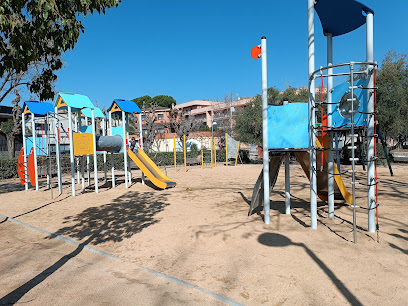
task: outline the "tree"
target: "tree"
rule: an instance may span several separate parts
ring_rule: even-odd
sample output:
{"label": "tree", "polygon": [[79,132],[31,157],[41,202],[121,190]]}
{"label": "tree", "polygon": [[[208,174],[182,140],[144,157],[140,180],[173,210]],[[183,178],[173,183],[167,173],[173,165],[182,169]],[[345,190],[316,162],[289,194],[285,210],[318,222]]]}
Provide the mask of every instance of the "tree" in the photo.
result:
{"label": "tree", "polygon": [[14,91],[16,97],[12,102],[13,106],[12,113],[13,118],[1,123],[0,126],[0,133],[6,137],[8,150],[9,154],[9,157],[15,157],[15,140],[16,136],[21,135],[22,131],[21,116],[21,107],[17,104],[20,102],[21,98],[17,88],[15,88]]}
{"label": "tree", "polygon": [[147,107],[151,105],[152,101],[152,99],[149,95],[145,95],[145,96],[140,97],[130,100],[136,103],[141,110],[143,107]]}
{"label": "tree", "polygon": [[190,116],[181,110],[179,110],[172,108],[170,112],[169,121],[167,124],[167,128],[176,133],[182,144],[183,142],[183,134],[187,140],[189,136],[192,132],[198,131],[202,123],[193,116]]}
{"label": "tree", "polygon": [[234,129],[237,139],[243,142],[251,144],[257,144],[262,143],[262,95],[257,95],[254,99],[250,101],[243,111],[236,116],[236,119]]}
{"label": "tree", "polygon": [[408,67],[407,54],[399,54],[392,50],[390,50],[385,56],[382,62],[381,68],[378,72],[377,79],[377,84],[378,88],[377,95],[377,99],[378,117],[382,132],[387,137],[389,137],[396,141],[396,146],[400,145],[406,140],[408,133],[408,123],[407,119],[408,115]]}
{"label": "tree", "polygon": [[153,97],[153,99],[152,99],[159,107],[172,108],[173,105],[176,105],[176,101],[173,97],[166,95],[160,95]]}
{"label": "tree", "polygon": [[[118,5],[122,0],[81,0],[59,1],[29,0],[1,0],[0,5],[0,66],[1,90],[5,90],[2,94],[3,98],[17,86],[26,85],[31,93],[38,95],[41,100],[54,99],[54,89],[52,85],[57,78],[55,72],[63,67],[61,56],[65,51],[73,49],[78,40],[80,33],[85,31],[82,21],[83,17],[93,12],[104,13],[106,9]],[[21,84],[12,83],[12,79],[31,70],[35,66],[36,76],[28,82]]]}
{"label": "tree", "polygon": [[173,106],[171,105],[176,105],[176,101],[173,97],[165,95],[160,95],[153,97],[153,98],[148,95],[144,95],[146,96],[139,97],[131,100],[134,102],[141,108],[145,106],[145,107],[149,107],[154,104],[157,107],[161,107],[170,108]]}

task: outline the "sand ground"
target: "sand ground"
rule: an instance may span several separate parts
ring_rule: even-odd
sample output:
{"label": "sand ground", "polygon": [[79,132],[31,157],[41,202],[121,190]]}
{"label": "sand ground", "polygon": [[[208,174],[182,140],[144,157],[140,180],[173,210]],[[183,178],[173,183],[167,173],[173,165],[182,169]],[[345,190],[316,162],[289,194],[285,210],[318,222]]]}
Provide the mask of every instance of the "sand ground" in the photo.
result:
{"label": "sand ground", "polygon": [[[283,168],[271,197],[271,225],[264,225],[261,215],[247,216],[253,187],[262,165],[240,165],[233,167],[219,166],[215,169],[195,167],[186,172],[167,168],[167,175],[178,182],[177,188],[160,191],[141,184],[139,179],[127,190],[124,185],[123,176],[119,177],[119,185],[113,189],[101,182],[100,194],[95,194],[91,186],[82,195],[78,184],[78,197],[71,197],[68,176],[62,195],[51,201],[49,189],[23,191],[17,180],[0,181],[0,214],[23,223],[83,244],[74,245],[8,220],[0,219],[0,304],[23,303],[34,305],[55,304],[159,305],[168,304],[223,304],[229,302],[252,305],[329,304],[406,305],[408,300],[408,167],[401,165],[394,166],[395,177],[390,177],[387,168],[379,167],[380,185],[380,224],[379,243],[376,234],[367,233],[367,211],[360,209],[357,215],[357,244],[353,243],[352,209],[339,203],[336,207],[334,220],[327,219],[327,205],[319,202],[318,215],[318,230],[310,229],[309,195],[308,182],[299,165],[295,163],[291,165],[292,215],[284,215],[284,173]],[[366,207],[365,188],[362,184],[358,188],[358,204]],[[114,258],[93,252],[94,248],[120,258]],[[140,178],[140,172],[134,170],[134,178]],[[365,173],[360,173],[363,183]]]}

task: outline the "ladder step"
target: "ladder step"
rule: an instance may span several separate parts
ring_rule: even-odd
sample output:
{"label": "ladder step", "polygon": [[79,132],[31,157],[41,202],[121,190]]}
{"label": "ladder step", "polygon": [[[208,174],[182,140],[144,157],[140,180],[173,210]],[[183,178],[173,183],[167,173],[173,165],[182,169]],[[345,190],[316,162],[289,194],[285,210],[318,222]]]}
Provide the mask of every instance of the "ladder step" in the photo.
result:
{"label": "ladder step", "polygon": [[360,183],[358,182],[351,182],[352,185],[358,185]]}
{"label": "ladder step", "polygon": [[360,135],[356,134],[353,134],[349,135],[349,137],[358,137]]}
{"label": "ladder step", "polygon": [[359,171],[355,170],[349,170],[347,172],[352,173],[356,173]]}
{"label": "ladder step", "polygon": [[355,146],[349,146],[346,148],[351,149],[357,149],[357,147]]}
{"label": "ladder step", "polygon": [[354,161],[352,160],[357,161],[360,159],[358,158],[349,158],[349,161]]}
{"label": "ladder step", "polygon": [[356,205],[350,205],[351,208],[360,208],[360,206]]}

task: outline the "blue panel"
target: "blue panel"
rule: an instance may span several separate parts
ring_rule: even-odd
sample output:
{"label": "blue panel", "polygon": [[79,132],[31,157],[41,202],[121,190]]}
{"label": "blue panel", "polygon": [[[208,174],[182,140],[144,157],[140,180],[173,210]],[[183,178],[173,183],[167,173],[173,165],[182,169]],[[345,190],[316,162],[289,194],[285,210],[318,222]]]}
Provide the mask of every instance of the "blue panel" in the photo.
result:
{"label": "blue panel", "polygon": [[[42,156],[46,156],[47,154],[47,149],[46,138],[44,137],[36,137],[36,143],[37,153],[36,151],[37,157]],[[33,138],[31,137],[27,137],[26,140],[27,151],[29,154],[33,146]]]}
{"label": "blue panel", "polygon": [[127,100],[119,99],[115,99],[112,104],[108,109],[109,112],[115,102],[121,110],[127,113],[142,113],[142,112],[135,102]]}
{"label": "blue panel", "polygon": [[23,106],[22,112],[23,110],[24,112],[25,106],[27,106],[31,113],[32,113],[37,116],[43,116],[47,114],[48,113],[54,113],[54,109],[52,104],[50,103],[34,101],[26,101]]}
{"label": "blue panel", "polygon": [[[340,105],[336,105],[333,110],[332,115],[332,122],[334,127],[350,127],[349,123],[352,121],[348,118],[344,118],[340,112]],[[332,99],[333,103],[339,102],[344,95],[350,91],[350,83],[346,82],[339,85],[333,88]],[[365,113],[367,112],[367,90],[359,88],[354,90],[354,94],[359,100],[359,104],[358,111]],[[354,121],[356,124],[356,126],[367,126],[367,114],[356,113],[354,116]],[[354,86],[366,87],[366,82],[363,78],[354,82]]]}
{"label": "blue panel", "polygon": [[94,106],[90,99],[87,96],[78,94],[70,93],[59,93],[56,100],[55,107],[59,99],[59,97],[61,97],[67,105],[72,107],[73,108],[81,109],[84,108],[93,108]]}
{"label": "blue panel", "polygon": [[[95,118],[105,118],[105,116],[101,110],[97,107],[94,107],[95,113]],[[92,118],[92,113],[91,108],[85,108],[81,110],[83,114],[85,117]]]}
{"label": "blue panel", "polygon": [[304,149],[309,147],[308,122],[308,103],[290,103],[284,106],[268,106],[268,144],[269,149]]}
{"label": "blue panel", "polygon": [[374,13],[373,10],[362,4],[354,0],[316,0],[315,9],[320,19],[323,29],[324,34],[330,33],[334,36],[337,36],[345,34],[354,30],[366,23],[366,19],[363,13]]}
{"label": "blue panel", "polygon": [[90,125],[85,125],[87,126],[82,126],[80,130],[81,133],[88,133],[92,134],[93,130],[92,132],[92,126]]}

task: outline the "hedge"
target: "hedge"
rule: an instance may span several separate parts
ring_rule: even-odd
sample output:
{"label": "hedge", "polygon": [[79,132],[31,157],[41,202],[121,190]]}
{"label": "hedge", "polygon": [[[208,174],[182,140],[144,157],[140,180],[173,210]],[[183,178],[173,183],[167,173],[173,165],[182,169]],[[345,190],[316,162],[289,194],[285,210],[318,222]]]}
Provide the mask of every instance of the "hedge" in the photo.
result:
{"label": "hedge", "polygon": [[[0,158],[0,180],[14,178],[18,178],[17,168],[18,158]],[[174,152],[166,152],[154,153],[148,153],[148,155],[159,167],[174,165]],[[70,173],[71,170],[70,165],[70,156],[66,154],[61,156],[60,161],[63,173]],[[123,170],[124,166],[123,158],[123,154],[114,154],[114,161],[115,169]],[[199,164],[201,161],[201,151],[192,151],[186,153],[187,160],[197,160]],[[224,163],[225,161],[225,150],[217,150],[217,162]],[[41,166],[47,163],[47,159],[39,157],[38,160],[39,172],[44,174],[45,170]],[[178,165],[184,164],[184,152],[177,152],[176,155]],[[103,171],[103,155],[99,153],[97,157],[98,163],[98,171]],[[211,154],[209,150],[204,150],[204,163],[211,163]],[[248,162],[248,151],[244,151],[240,150],[240,157],[243,162]],[[107,153],[107,166],[108,172],[111,168],[111,154]],[[55,154],[52,161],[52,171],[55,176],[56,173],[56,167]],[[90,163],[91,171],[93,171],[93,156],[90,156]],[[75,172],[77,169],[75,163]],[[86,162],[86,157],[83,157],[85,161]],[[86,169],[86,164],[85,165],[85,171]]]}

